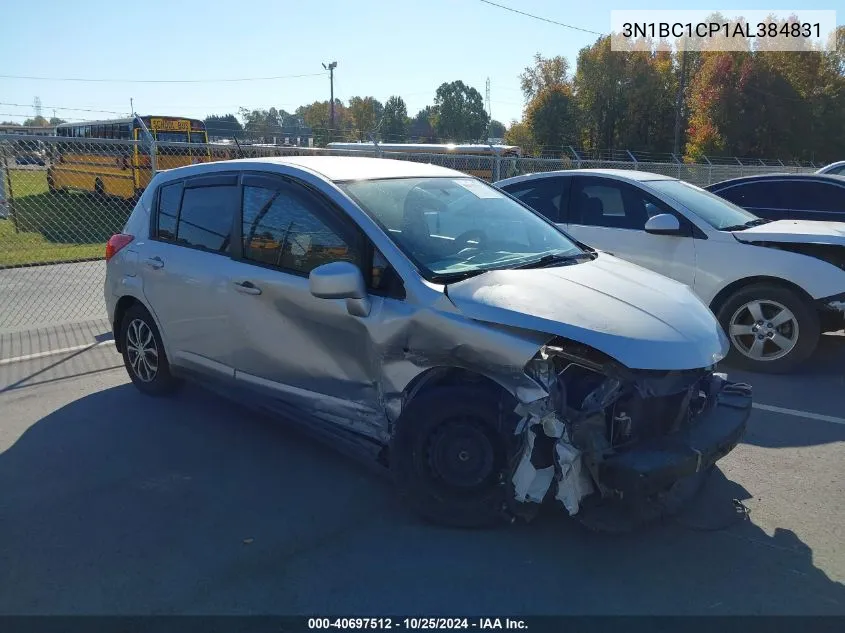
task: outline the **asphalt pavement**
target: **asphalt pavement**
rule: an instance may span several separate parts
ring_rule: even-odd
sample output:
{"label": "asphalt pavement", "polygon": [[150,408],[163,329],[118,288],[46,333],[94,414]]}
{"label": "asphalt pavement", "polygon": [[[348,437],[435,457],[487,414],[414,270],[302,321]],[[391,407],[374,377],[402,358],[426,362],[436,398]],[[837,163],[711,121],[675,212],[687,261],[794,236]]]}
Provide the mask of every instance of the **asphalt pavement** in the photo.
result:
{"label": "asphalt pavement", "polygon": [[[65,353],[6,363],[0,369],[0,614],[338,614],[366,616],[406,613],[425,615],[632,614],[845,614],[845,477],[844,336],[826,337],[823,350],[804,372],[787,377],[729,373],[754,385],[756,406],[745,441],[726,458],[692,506],[676,520],[618,537],[590,533],[555,507],[544,511],[536,521],[489,530],[454,530],[425,525],[399,505],[384,474],[282,422],[256,415],[191,385],[170,400],[144,397],[132,387],[108,338]],[[750,509],[750,520],[739,522],[732,500],[739,499]]]}

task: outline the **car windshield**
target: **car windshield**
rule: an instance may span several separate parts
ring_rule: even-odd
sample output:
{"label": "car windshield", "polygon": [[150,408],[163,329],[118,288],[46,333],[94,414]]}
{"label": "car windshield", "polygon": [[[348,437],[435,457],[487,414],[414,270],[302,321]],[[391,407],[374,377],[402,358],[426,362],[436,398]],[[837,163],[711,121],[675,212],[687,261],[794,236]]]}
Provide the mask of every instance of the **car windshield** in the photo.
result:
{"label": "car windshield", "polygon": [[468,177],[438,177],[351,181],[339,184],[386,232],[397,245],[417,266],[427,280],[446,283],[494,269],[537,266],[577,260],[582,256],[590,256],[556,227],[522,205],[484,182]]}
{"label": "car windshield", "polygon": [[712,193],[688,183],[676,180],[656,180],[647,182],[649,186],[679,202],[717,230],[740,230],[761,224],[767,221]]}

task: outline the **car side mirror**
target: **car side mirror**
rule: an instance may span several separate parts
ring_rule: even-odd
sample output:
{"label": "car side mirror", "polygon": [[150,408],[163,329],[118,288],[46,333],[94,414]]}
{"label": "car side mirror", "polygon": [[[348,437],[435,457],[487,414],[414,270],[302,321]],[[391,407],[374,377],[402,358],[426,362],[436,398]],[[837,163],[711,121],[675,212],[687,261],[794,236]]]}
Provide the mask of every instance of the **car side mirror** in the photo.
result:
{"label": "car side mirror", "polygon": [[652,216],[646,223],[644,229],[647,233],[659,235],[676,235],[680,233],[680,222],[674,215],[665,213]]}
{"label": "car side mirror", "polygon": [[309,290],[314,297],[326,299],[346,299],[346,306],[349,313],[354,316],[365,317],[369,315],[371,306],[363,276],[359,268],[350,262],[344,261],[338,261],[321,265],[313,269],[309,275]]}

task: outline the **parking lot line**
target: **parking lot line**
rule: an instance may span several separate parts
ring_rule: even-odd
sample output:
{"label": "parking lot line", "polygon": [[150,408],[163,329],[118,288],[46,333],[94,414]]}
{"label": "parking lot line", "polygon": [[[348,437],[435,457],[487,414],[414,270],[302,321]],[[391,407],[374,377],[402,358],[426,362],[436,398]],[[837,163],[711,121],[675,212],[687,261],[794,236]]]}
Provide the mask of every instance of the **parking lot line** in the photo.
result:
{"label": "parking lot line", "polygon": [[756,409],[777,413],[799,417],[845,425],[845,418],[832,416],[797,410],[758,403],[753,403],[752,407]]}
{"label": "parking lot line", "polygon": [[0,359],[0,366],[19,362],[23,362],[40,358],[83,350],[88,348],[93,349],[100,346],[114,344],[114,340],[110,339],[105,341],[90,343],[52,350],[25,355],[4,359]]}

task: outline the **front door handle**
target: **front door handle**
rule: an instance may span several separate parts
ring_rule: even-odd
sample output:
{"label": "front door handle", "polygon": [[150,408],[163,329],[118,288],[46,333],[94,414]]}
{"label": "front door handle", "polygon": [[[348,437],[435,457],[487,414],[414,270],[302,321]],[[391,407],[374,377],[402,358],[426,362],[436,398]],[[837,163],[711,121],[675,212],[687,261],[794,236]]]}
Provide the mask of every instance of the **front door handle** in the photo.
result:
{"label": "front door handle", "polygon": [[150,268],[157,269],[164,267],[164,261],[160,257],[156,256],[155,257],[147,258],[146,263]]}
{"label": "front door handle", "polygon": [[248,281],[233,282],[236,290],[244,294],[256,295],[260,295],[262,291],[259,287],[255,286],[252,282]]}

